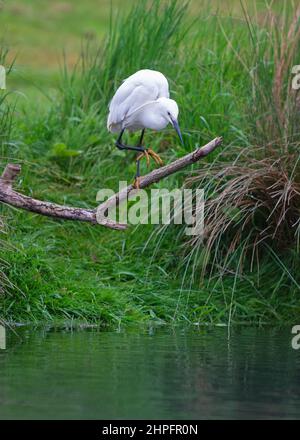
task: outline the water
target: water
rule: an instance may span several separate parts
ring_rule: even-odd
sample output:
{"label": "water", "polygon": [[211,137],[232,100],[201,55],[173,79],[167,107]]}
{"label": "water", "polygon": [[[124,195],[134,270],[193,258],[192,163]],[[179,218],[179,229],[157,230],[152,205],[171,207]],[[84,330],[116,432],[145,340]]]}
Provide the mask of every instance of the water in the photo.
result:
{"label": "water", "polygon": [[155,419],[274,418],[300,418],[300,350],[292,350],[290,330],[262,329],[244,327],[232,330],[229,336],[226,328],[207,328],[175,330],[152,329],[147,331],[105,332],[98,330],[56,331],[52,329],[19,329],[16,334],[8,332],[6,350],[0,350],[0,419],[31,419],[35,418],[60,419]]}

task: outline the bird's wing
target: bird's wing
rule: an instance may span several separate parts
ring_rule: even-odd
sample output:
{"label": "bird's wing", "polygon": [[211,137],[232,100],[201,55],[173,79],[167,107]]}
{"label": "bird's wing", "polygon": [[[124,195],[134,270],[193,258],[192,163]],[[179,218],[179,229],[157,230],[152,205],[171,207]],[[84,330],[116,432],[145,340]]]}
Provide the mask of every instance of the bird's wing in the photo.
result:
{"label": "bird's wing", "polygon": [[146,103],[153,100],[157,99],[157,91],[155,87],[149,87],[145,88],[142,84],[136,84],[132,85],[123,83],[121,87],[117,91],[112,100],[110,104],[109,111],[109,125],[114,124],[118,124],[122,122],[128,115]]}
{"label": "bird's wing", "polygon": [[[154,101],[161,97],[169,97],[168,83],[165,77],[158,72],[149,71],[145,70],[146,71],[140,71],[125,80],[116,92],[109,106],[109,114],[107,124],[109,130],[114,125],[116,126],[122,123],[127,116],[149,102]],[[161,77],[152,74],[152,73],[161,75]]]}

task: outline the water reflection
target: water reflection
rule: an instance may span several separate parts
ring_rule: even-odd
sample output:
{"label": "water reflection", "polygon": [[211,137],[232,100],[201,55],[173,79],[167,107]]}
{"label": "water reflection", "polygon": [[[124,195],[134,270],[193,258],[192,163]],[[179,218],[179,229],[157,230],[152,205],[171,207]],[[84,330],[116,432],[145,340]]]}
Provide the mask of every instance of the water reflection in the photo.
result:
{"label": "water reflection", "polygon": [[18,329],[17,335],[9,332],[7,350],[0,353],[0,418],[140,418],[153,419],[157,418],[190,419],[217,418],[300,418],[300,386],[299,379],[300,353],[291,348],[291,336],[289,330],[246,328],[234,329],[229,336],[226,328],[200,328],[196,330],[183,329],[174,331],[156,330],[140,332],[128,331],[122,333],[104,332],[97,330],[67,331],[56,331],[50,328],[41,330]]}

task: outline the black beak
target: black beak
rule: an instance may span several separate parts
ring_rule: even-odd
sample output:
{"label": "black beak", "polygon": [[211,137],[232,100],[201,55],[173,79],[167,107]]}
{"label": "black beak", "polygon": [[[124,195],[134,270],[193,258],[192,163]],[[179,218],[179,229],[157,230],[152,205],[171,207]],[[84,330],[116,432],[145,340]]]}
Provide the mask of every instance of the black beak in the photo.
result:
{"label": "black beak", "polygon": [[179,125],[176,119],[171,118],[171,120],[172,124],[178,135],[183,146],[183,141]]}

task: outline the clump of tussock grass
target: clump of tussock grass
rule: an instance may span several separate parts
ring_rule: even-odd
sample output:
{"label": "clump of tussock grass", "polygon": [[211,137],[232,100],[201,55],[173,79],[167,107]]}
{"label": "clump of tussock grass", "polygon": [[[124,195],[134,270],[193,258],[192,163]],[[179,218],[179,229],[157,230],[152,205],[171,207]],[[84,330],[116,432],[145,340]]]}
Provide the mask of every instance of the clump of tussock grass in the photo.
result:
{"label": "clump of tussock grass", "polygon": [[[296,247],[300,236],[300,195],[299,154],[276,158],[268,157],[259,160],[260,151],[246,149],[236,152],[239,158],[230,165],[226,165],[219,163],[213,164],[209,169],[209,178],[207,168],[200,171],[190,180],[195,184],[198,180],[208,191],[212,187],[214,194],[208,200],[205,207],[205,217],[206,227],[205,231],[207,252],[212,253],[217,250],[215,257],[218,261],[222,260],[224,264],[235,251],[242,246],[244,250],[243,257],[250,256],[253,265],[265,250],[266,243],[277,252],[281,252]],[[197,237],[190,242],[191,247],[197,245]]]}

